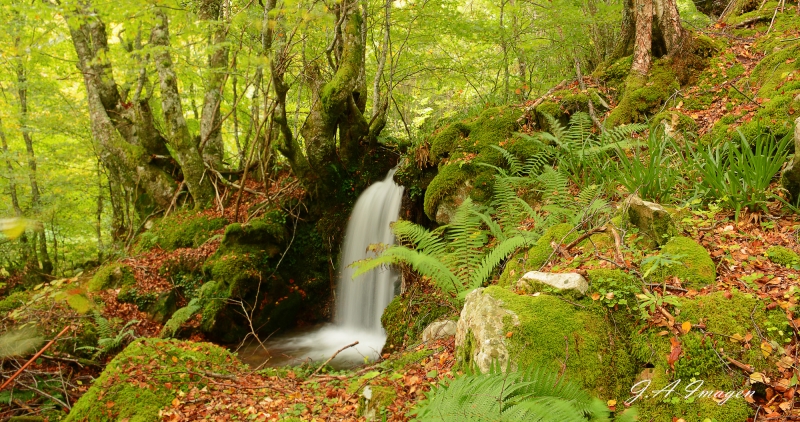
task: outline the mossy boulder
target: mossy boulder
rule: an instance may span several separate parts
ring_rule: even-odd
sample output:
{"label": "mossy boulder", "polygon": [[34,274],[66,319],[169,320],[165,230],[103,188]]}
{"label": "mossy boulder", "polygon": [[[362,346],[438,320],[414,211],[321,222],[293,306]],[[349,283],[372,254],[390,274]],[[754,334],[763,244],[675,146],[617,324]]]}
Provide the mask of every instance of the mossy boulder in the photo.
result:
{"label": "mossy boulder", "polygon": [[495,361],[505,368],[516,368],[545,367],[564,374],[567,379],[575,381],[601,398],[618,400],[627,398],[629,389],[638,368],[627,350],[626,336],[621,333],[627,330],[624,322],[615,326],[610,320],[608,312],[599,307],[591,306],[579,308],[557,297],[546,294],[535,296],[518,295],[498,286],[491,286],[485,289],[477,289],[468,295],[458,325],[456,340],[459,363],[466,366],[476,366],[485,372]]}
{"label": "mossy boulder", "polygon": [[553,252],[552,242],[561,242],[568,243],[574,240],[578,235],[570,224],[559,224],[548,229],[529,250],[516,254],[508,260],[497,284],[504,287],[513,287],[522,275],[530,271],[538,271],[543,264],[550,258]]}
{"label": "mossy boulder", "polygon": [[677,0],[677,6],[681,20],[690,26],[696,28],[703,28],[709,25],[713,21],[709,17],[698,10],[693,0]]}
{"label": "mossy boulder", "polygon": [[[708,251],[694,240],[688,237],[674,236],[662,248],[660,254],[666,258],[678,262],[654,269],[649,277],[654,282],[659,283],[671,277],[678,277],[686,288],[700,289],[714,284],[716,277],[716,269]],[[654,264],[652,260],[642,265],[642,272],[648,272]]]}
{"label": "mossy boulder", "polygon": [[[704,392],[724,392],[748,390],[747,378],[737,370],[731,371],[725,358],[731,358],[750,366],[756,371],[767,370],[770,365],[769,359],[762,354],[757,329],[763,329],[774,318],[768,314],[762,302],[751,295],[732,290],[727,298],[725,292],[716,292],[709,295],[680,299],[679,312],[676,316],[676,327],[688,322],[693,326],[703,323],[704,329],[692,328],[686,333],[671,337],[662,335],[661,328],[651,328],[633,336],[634,354],[640,361],[650,367],[637,381],[650,381],[647,391],[652,392],[633,403],[639,408],[641,419],[657,422],[670,422],[678,418],[689,420],[701,420],[708,419],[723,422],[744,421],[754,413],[742,397],[731,398],[721,406]],[[651,394],[680,379],[681,381],[673,395],[665,398],[663,393],[655,396]],[[672,366],[667,360],[673,349],[673,343],[678,344],[682,351]],[[687,398],[685,389],[695,382],[691,389],[698,388],[697,392]]]}
{"label": "mossy boulder", "polygon": [[670,215],[663,206],[656,203],[645,201],[640,198],[636,195],[630,195],[626,201],[627,213],[628,221],[639,229],[639,232],[645,236],[654,245],[663,245],[672,237],[677,234],[675,225]]}
{"label": "mossy boulder", "polygon": [[773,262],[780,265],[787,266],[795,265],[800,264],[800,256],[794,251],[786,247],[776,245],[771,247],[767,249],[766,254],[769,259]]}
{"label": "mossy boulder", "polygon": [[136,281],[130,267],[124,264],[115,262],[103,266],[98,269],[88,284],[88,290],[94,292],[112,288],[119,288],[134,285]]}
{"label": "mossy boulder", "polygon": [[[433,162],[439,164],[438,172],[426,187],[424,198],[424,212],[431,219],[443,224],[447,222],[452,210],[468,196],[479,202],[485,202],[491,199],[495,172],[479,163],[501,166],[505,165],[505,160],[500,152],[491,146],[502,146],[508,151],[523,160],[537,151],[532,142],[511,136],[519,129],[522,110],[515,107],[495,107],[484,110],[477,118],[454,123],[441,129],[432,136],[430,153]],[[440,214],[439,210],[440,206],[445,207]]]}
{"label": "mossy boulder", "polygon": [[431,323],[439,319],[445,318],[454,312],[447,305],[447,301],[435,295],[413,295],[405,293],[395,297],[385,309],[381,318],[381,323],[388,337],[381,353],[393,353],[404,349],[404,347],[419,342],[424,329]]}
{"label": "mossy boulder", "polygon": [[214,231],[224,228],[227,223],[227,219],[210,216],[205,214],[197,214],[191,211],[184,211],[173,214],[158,221],[146,232],[141,235],[137,246],[137,251],[145,251],[157,246],[165,250],[173,250],[179,248],[187,248],[198,247],[214,236]]}
{"label": "mossy boulder", "polygon": [[265,216],[257,218],[245,224],[238,223],[234,223],[227,226],[221,243],[222,248],[235,248],[241,246],[255,246],[269,249],[267,252],[271,257],[281,251],[276,246],[285,242],[287,233],[286,234],[285,221],[286,215],[282,211],[276,210],[268,213]]}
{"label": "mossy boulder", "polygon": [[235,372],[240,366],[230,352],[218,346],[208,343],[199,343],[154,339],[141,339],[132,343],[109,363],[87,392],[74,405],[65,421],[114,421],[145,422],[159,419],[159,411],[178,397],[180,392],[186,393],[193,388],[201,389],[208,385],[209,377],[187,376],[188,371],[201,372],[205,371],[221,374],[229,374]]}

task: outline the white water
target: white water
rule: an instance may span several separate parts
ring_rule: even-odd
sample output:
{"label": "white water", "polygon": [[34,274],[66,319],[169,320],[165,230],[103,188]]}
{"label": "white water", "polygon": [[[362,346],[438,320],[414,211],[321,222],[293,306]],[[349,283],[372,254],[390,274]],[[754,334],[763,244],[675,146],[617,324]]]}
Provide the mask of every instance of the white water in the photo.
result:
{"label": "white water", "polygon": [[[398,218],[403,189],[392,180],[395,170],[391,170],[383,181],[377,182],[364,191],[358,199],[347,226],[339,269],[340,273],[337,289],[334,323],[325,325],[313,331],[282,336],[269,341],[267,345],[275,361],[267,363],[272,366],[276,363],[297,363],[309,358],[316,361],[325,360],[343,347],[358,340],[358,345],[341,352],[332,363],[339,366],[377,359],[386,338],[380,319],[384,309],[391,301],[399,284],[399,275],[391,269],[377,268],[353,280],[354,269],[349,267],[352,263],[375,254],[367,251],[371,244],[391,244],[395,241],[389,224]],[[257,349],[242,350],[239,356],[249,353],[260,354]],[[250,360],[257,359],[253,355]]]}

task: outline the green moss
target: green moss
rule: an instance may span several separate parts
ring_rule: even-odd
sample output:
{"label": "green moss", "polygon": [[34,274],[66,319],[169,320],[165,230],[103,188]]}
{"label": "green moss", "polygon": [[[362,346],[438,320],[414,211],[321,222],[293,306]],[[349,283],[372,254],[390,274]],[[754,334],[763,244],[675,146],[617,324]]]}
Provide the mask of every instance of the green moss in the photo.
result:
{"label": "green moss", "polygon": [[[736,26],[743,22],[756,18],[766,19],[766,23],[760,23],[765,26],[768,25],[769,19],[772,15],[774,10],[780,5],[776,2],[768,2],[758,7],[760,3],[754,0],[739,0],[734,3],[734,7],[727,16],[726,20],[726,24],[730,26]],[[746,11],[746,13],[742,13],[742,11]]]}
{"label": "green moss", "polygon": [[254,246],[271,249],[267,253],[271,255],[279,252],[277,246],[283,243],[286,238],[286,233],[285,222],[286,214],[280,210],[275,210],[267,213],[262,217],[252,220],[246,224],[234,223],[227,226],[221,244],[222,248],[226,250],[244,246]]}
{"label": "green moss", "polygon": [[149,230],[141,235],[137,247],[137,251],[145,251],[157,246],[165,250],[173,250],[179,248],[188,248],[200,246],[213,236],[213,232],[222,228],[227,224],[227,220],[223,218],[215,218],[204,215],[186,211],[176,213],[160,220]]}
{"label": "green moss", "polygon": [[693,0],[677,0],[677,6],[681,20],[690,25],[691,27],[700,28],[708,26],[712,21],[708,16],[698,11]]}
{"label": "green moss", "polygon": [[[749,295],[733,289],[730,299],[725,297],[725,292],[718,292],[694,298],[681,298],[679,307],[680,313],[676,315],[676,326],[689,321],[693,326],[702,322],[705,326],[704,330],[693,329],[677,338],[681,344],[682,352],[672,371],[667,359],[672,348],[669,337],[659,335],[660,328],[652,328],[633,336],[634,353],[638,359],[653,366],[653,379],[648,391],[656,392],[679,378],[682,382],[674,395],[665,401],[663,395],[656,397],[644,397],[636,403],[644,420],[662,421],[669,422],[674,417],[682,417],[688,420],[702,420],[706,418],[719,421],[741,421],[752,415],[752,411],[742,398],[733,398],[723,405],[719,405],[711,398],[699,398],[699,392],[705,390],[742,391],[742,377],[732,376],[727,367],[727,361],[723,361],[720,356],[727,356],[752,366],[757,371],[765,370],[771,365],[760,351],[758,336],[748,342],[732,340],[734,336],[745,337],[747,333],[755,333],[754,322],[763,329],[768,320],[763,302]],[[687,393],[683,390],[694,380],[702,380],[703,384],[692,400],[683,400]]]}
{"label": "green moss", "polygon": [[527,251],[523,253],[518,253],[507,262],[498,282],[498,286],[508,287],[512,286],[522,275],[529,271],[537,271],[551,255],[553,251],[551,242],[558,242],[562,241],[567,243],[575,239],[577,235],[570,224],[565,223],[554,226],[549,229],[537,240],[536,244]]}
{"label": "green moss", "polygon": [[29,294],[23,290],[18,292],[14,292],[0,300],[0,314],[4,315],[20,307],[26,303],[29,299]]}
{"label": "green moss", "polygon": [[447,316],[452,313],[451,309],[442,304],[446,303],[435,296],[410,297],[409,295],[404,294],[396,296],[383,312],[381,322],[387,336],[382,353],[389,353],[400,350],[405,346],[418,342],[424,329],[431,323]]}
{"label": "green moss", "polygon": [[588,112],[588,104],[589,98],[587,94],[583,93],[574,93],[568,90],[564,95],[560,95],[561,99],[559,103],[560,108],[569,114],[581,111]]}
{"label": "green moss", "polygon": [[[625,399],[636,372],[636,366],[626,350],[625,338],[618,335],[606,312],[596,308],[577,309],[572,305],[551,295],[521,296],[497,286],[490,286],[484,292],[503,302],[503,307],[515,313],[519,319],[519,325],[512,325],[510,316],[506,318],[505,330],[513,334],[507,340],[510,360],[520,368],[545,367],[564,373],[567,378],[579,383],[602,399]],[[619,331],[625,328],[621,325],[617,325]]]}
{"label": "green moss", "polygon": [[637,74],[630,74],[626,80],[624,95],[618,106],[613,110],[606,121],[607,127],[614,127],[622,124],[634,122],[644,122],[648,116],[656,113],[680,86],[674,72],[671,67],[671,62],[667,59],[661,59],[654,63],[648,77],[643,77]]}
{"label": "green moss", "polygon": [[[675,236],[663,246],[660,253],[680,262],[679,263],[656,269],[651,274],[652,281],[659,282],[672,277],[678,277],[685,287],[697,289],[714,284],[716,277],[715,265],[706,249],[691,238],[679,236]],[[653,263],[642,264],[642,271],[647,272]]]}
{"label": "green moss", "polygon": [[773,262],[777,264],[786,266],[795,265],[800,263],[800,256],[794,251],[788,248],[781,246],[771,246],[771,247],[767,249],[766,254],[769,259]]}
{"label": "green moss", "polygon": [[430,141],[430,156],[434,164],[441,159],[447,157],[456,148],[462,143],[463,139],[469,135],[470,131],[470,127],[466,124],[460,122],[456,122],[441,129],[433,135]]}
{"label": "green moss", "polygon": [[474,172],[473,166],[469,165],[461,165],[464,163],[455,163],[446,165],[440,168],[438,173],[430,183],[425,191],[424,204],[424,210],[426,214],[431,220],[435,220],[436,211],[440,201],[448,195],[455,192]]}
{"label": "green moss", "polygon": [[409,351],[398,355],[394,355],[379,364],[381,368],[389,370],[400,371],[407,367],[424,359],[433,354],[437,350],[425,348],[419,350]]}
{"label": "green moss", "polygon": [[620,59],[606,67],[601,67],[595,72],[595,76],[604,83],[614,88],[617,92],[622,93],[624,89],[625,80],[628,78],[632,66],[633,58],[632,56],[627,56]]}
{"label": "green moss", "polygon": [[92,302],[88,298],[82,294],[72,294],[67,297],[67,302],[70,307],[80,314],[86,314],[93,306]]}
{"label": "green moss", "polygon": [[88,284],[89,291],[98,291],[113,288],[117,288],[134,285],[136,281],[130,268],[124,264],[120,263],[109,263],[99,268],[94,275]]}
{"label": "green moss", "polygon": [[[208,378],[185,376],[190,367],[193,371],[205,371],[226,374],[236,369],[235,360],[227,350],[209,343],[198,343],[153,339],[141,339],[132,343],[111,361],[89,390],[75,404],[65,421],[111,421],[128,420],[132,422],[145,422],[159,419],[159,411],[177,398],[179,390],[186,394],[192,387],[203,388],[208,382]],[[145,365],[149,368],[147,373],[141,372]]]}

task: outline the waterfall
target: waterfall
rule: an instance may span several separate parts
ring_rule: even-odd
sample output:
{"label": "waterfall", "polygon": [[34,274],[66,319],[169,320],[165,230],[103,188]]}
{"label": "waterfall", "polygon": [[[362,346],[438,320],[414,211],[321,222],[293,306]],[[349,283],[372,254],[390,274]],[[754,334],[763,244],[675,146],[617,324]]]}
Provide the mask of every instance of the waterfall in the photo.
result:
{"label": "waterfall", "polygon": [[[346,366],[377,359],[386,339],[380,320],[383,311],[393,298],[400,276],[392,269],[378,268],[353,279],[354,269],[348,267],[354,262],[375,254],[367,250],[371,244],[391,244],[395,240],[389,224],[398,218],[404,188],[393,182],[395,170],[391,170],[384,180],[375,183],[362,193],[358,199],[351,215],[345,234],[339,271],[340,275],[337,290],[335,315],[333,323],[309,330],[299,331],[271,339],[268,343],[269,353],[266,358],[276,357],[275,364],[300,363],[307,358],[323,361],[345,345],[358,341],[358,346],[348,348],[338,355],[330,364]],[[256,347],[256,354],[264,348]]]}
{"label": "waterfall", "polygon": [[337,290],[336,303],[335,324],[350,329],[358,329],[376,333],[383,333],[380,320],[383,311],[392,299],[399,281],[399,276],[395,270],[387,268],[376,268],[354,279],[351,264],[368,256],[367,250],[371,244],[393,244],[394,237],[389,224],[398,219],[403,189],[393,181],[394,169],[389,172],[384,180],[374,183],[360,195],[352,212],[347,228],[342,249],[342,259],[340,265],[340,276]]}

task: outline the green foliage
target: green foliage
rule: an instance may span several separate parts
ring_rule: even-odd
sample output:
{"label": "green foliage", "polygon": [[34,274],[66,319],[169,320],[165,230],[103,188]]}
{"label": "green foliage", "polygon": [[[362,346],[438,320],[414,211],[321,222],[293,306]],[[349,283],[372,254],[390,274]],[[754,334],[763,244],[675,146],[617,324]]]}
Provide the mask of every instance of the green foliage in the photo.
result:
{"label": "green foliage", "polygon": [[161,332],[161,337],[175,337],[183,324],[187,322],[202,309],[201,303],[199,299],[192,299],[185,307],[178,309],[164,325]]}
{"label": "green foliage", "polygon": [[[631,146],[630,135],[644,130],[648,127],[642,124],[622,125],[602,132],[599,136],[594,133],[591,120],[588,114],[583,112],[579,112],[572,115],[568,126],[564,127],[560,122],[550,115],[544,115],[549,123],[549,132],[542,132],[538,134],[538,145],[541,150],[555,157],[559,171],[569,174],[573,181],[582,185],[588,183],[600,183],[608,180],[610,174],[614,174],[614,169],[609,167],[608,152],[614,150]],[[529,135],[517,134],[525,139],[532,139]],[[539,164],[544,159],[538,158],[533,164]]]}
{"label": "green foliage", "polygon": [[692,155],[701,180],[696,187],[699,196],[708,200],[717,200],[726,207],[735,211],[737,219],[743,209],[767,211],[766,204],[771,195],[768,189],[773,179],[786,161],[789,151],[791,137],[787,136],[779,140],[767,133],[760,133],[750,141],[740,132],[740,144],[726,143],[718,147],[699,147]]}
{"label": "green foliage", "polygon": [[660,126],[650,131],[647,142],[647,154],[642,153],[635,149],[632,157],[628,157],[627,153],[621,149],[616,150],[620,165],[620,169],[617,180],[631,192],[636,193],[645,200],[660,202],[671,199],[680,186],[684,185],[685,181],[682,176],[682,157],[673,139],[669,137]]}
{"label": "green foliage", "polygon": [[[430,391],[411,413],[419,421],[471,421],[476,420],[499,421],[551,421],[555,422],[580,421],[611,421],[610,411],[603,401],[592,397],[575,384],[566,381],[556,372],[540,368],[532,368],[526,371],[510,371],[504,374],[496,367],[488,374],[469,372],[440,385]],[[626,412],[625,417],[617,420],[633,420],[634,412]]]}
{"label": "green foliage", "polygon": [[98,311],[94,311],[93,318],[98,336],[97,347],[89,346],[83,346],[78,349],[87,350],[94,352],[94,357],[110,354],[119,350],[120,348],[136,338],[134,330],[129,328],[140,322],[137,320],[131,320],[126,323],[122,327],[118,327],[113,323],[101,315]]}
{"label": "green foliage", "polygon": [[618,105],[607,118],[605,122],[607,127],[615,127],[621,124],[636,122],[645,122],[648,116],[658,113],[665,103],[680,87],[671,62],[667,59],[662,59],[654,62],[647,78],[637,74],[629,74],[625,82],[624,93]]}

